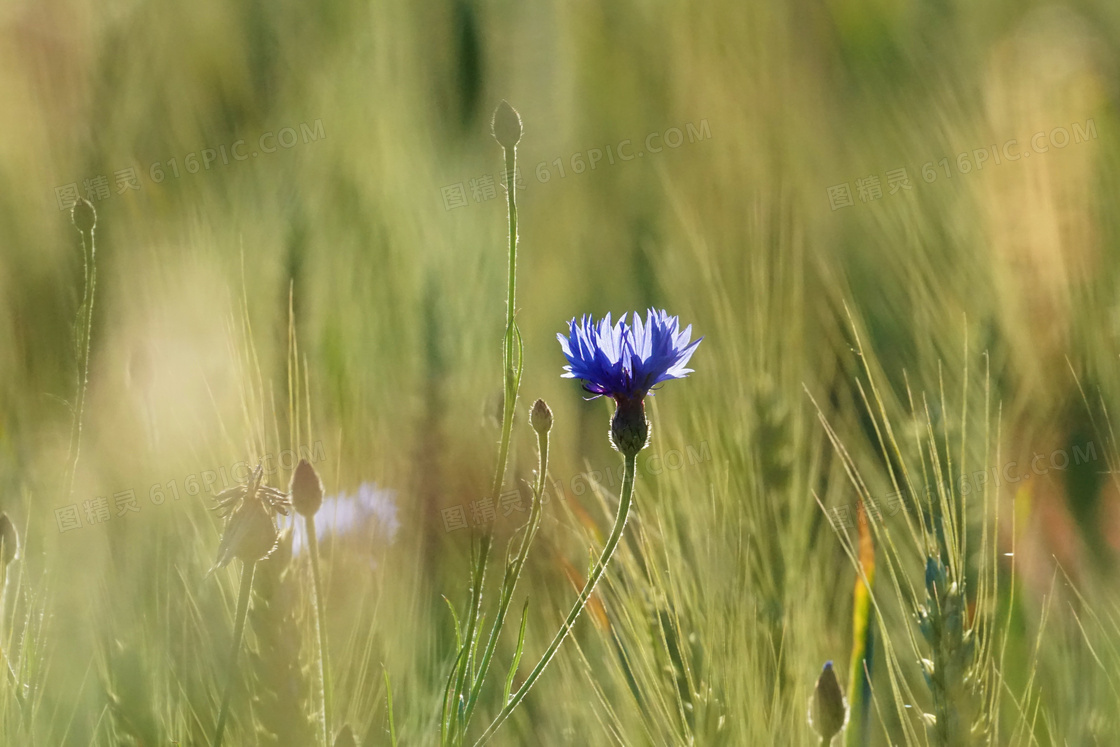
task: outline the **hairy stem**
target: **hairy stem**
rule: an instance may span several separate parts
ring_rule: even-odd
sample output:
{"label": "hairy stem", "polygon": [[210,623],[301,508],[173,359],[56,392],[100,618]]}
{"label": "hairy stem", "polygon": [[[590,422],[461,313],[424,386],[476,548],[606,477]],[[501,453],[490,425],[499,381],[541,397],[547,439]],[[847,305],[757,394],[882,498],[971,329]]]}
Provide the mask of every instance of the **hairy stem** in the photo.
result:
{"label": "hairy stem", "polygon": [[78,375],[69,451],[69,474],[67,495],[72,494],[80,453],[80,443],[86,391],[88,387],[88,378],[92,331],[93,310],[96,284],[95,241],[93,228],[89,232],[89,244],[87,249],[86,231],[79,231],[82,238],[84,281],[82,311],[79,318],[81,352],[78,364]]}
{"label": "hairy stem", "polygon": [[[506,324],[503,342],[503,416],[498,458],[490,492],[491,500],[496,503],[499,499],[507,467],[515,408],[521,377],[521,353],[515,322],[516,296],[517,217],[515,176],[516,148],[503,146],[509,227],[508,232],[508,279]],[[472,655],[479,621],[485,572],[492,541],[492,530],[488,530],[482,542],[478,561],[481,571],[477,576],[472,593],[464,640],[464,644]],[[477,698],[472,678],[468,675],[472,662],[471,655],[461,659],[454,691],[457,702],[465,696],[472,702]],[[450,720],[450,733],[455,734],[466,727],[471,709],[464,709],[462,724],[457,706],[452,712]],[[464,683],[468,692],[463,691]]]}
{"label": "hairy stem", "polygon": [[319,549],[313,514],[305,517],[312,570],[312,576],[315,599],[316,626],[320,651],[320,661],[321,703],[323,711],[322,725],[324,745],[329,747],[332,731],[331,727],[332,693],[328,655],[328,643],[319,558]]}
{"label": "hairy stem", "polygon": [[227,680],[221,704],[212,747],[221,747],[226,723],[228,716],[233,687],[237,671],[237,659],[245,626],[247,615],[256,563],[252,562],[243,562],[233,638],[228,664],[228,671]]}

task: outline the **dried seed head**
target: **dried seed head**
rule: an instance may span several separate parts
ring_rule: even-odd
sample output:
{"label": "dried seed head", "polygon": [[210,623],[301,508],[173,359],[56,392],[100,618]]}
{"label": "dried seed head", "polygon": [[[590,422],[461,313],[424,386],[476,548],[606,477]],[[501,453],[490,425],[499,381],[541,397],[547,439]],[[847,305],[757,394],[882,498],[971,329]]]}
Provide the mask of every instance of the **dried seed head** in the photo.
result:
{"label": "dried seed head", "polygon": [[291,496],[292,504],[298,513],[305,516],[314,516],[321,506],[324,492],[321,481],[314,467],[305,459],[301,459],[292,476],[289,492]]}
{"label": "dried seed head", "polygon": [[96,224],[96,212],[92,203],[83,198],[79,198],[79,200],[72,206],[71,215],[72,222],[78,230],[84,233],[88,233],[92,232]]}
{"label": "dried seed head", "polygon": [[11,563],[15,559],[18,549],[18,534],[14,525],[11,521],[5,511],[0,514],[0,560],[5,564]]}
{"label": "dried seed head", "polygon": [[247,562],[254,562],[268,557],[276,545],[278,534],[270,512],[259,500],[245,501],[240,511],[231,516],[231,524],[244,524],[244,529],[239,534],[239,540],[233,548],[233,556]]}
{"label": "dried seed head", "polygon": [[546,402],[542,399],[537,399],[533,405],[530,412],[530,423],[532,427],[539,435],[543,435],[549,432],[553,424],[553,414]]}
{"label": "dried seed head", "polygon": [[502,100],[494,112],[492,123],[492,134],[503,148],[512,148],[516,146],[522,136],[522,123],[518,113],[507,101]]}
{"label": "dried seed head", "polygon": [[275,567],[281,572],[290,565],[293,555],[293,539],[292,526],[291,524],[278,532],[275,548],[269,556],[269,560],[270,564],[275,563]]}
{"label": "dried seed head", "polygon": [[259,497],[252,494],[245,497],[229,516],[214,565],[214,569],[224,567],[235,557],[249,563],[259,561],[268,557],[277,545],[278,533],[270,511]]}
{"label": "dried seed head", "polygon": [[828,661],[824,666],[809,703],[809,723],[822,739],[822,743],[827,743],[844,728],[847,717],[847,704],[834,670],[832,662]]}

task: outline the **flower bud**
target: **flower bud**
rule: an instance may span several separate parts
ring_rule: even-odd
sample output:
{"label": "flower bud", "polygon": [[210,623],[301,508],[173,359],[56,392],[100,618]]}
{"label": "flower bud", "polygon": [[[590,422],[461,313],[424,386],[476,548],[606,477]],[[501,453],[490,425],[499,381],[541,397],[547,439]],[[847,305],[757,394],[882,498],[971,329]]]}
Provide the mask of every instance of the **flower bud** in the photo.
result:
{"label": "flower bud", "polygon": [[530,424],[536,433],[543,435],[550,431],[553,424],[553,415],[546,402],[542,399],[537,399],[531,409],[530,414]]}
{"label": "flower bud", "polygon": [[504,99],[495,110],[492,121],[492,133],[499,144],[508,149],[516,146],[522,136],[522,125],[519,113]]}
{"label": "flower bud", "polygon": [[290,487],[290,493],[293,507],[303,516],[314,516],[321,506],[324,492],[321,481],[314,467],[305,459],[301,459],[292,476]]}
{"label": "flower bud", "polygon": [[71,215],[72,222],[78,230],[84,233],[88,233],[92,232],[96,224],[96,212],[92,203],[83,198],[79,198],[79,200],[72,206]]}
{"label": "flower bud", "polygon": [[809,703],[809,723],[822,739],[822,744],[827,744],[843,729],[847,718],[847,704],[834,670],[832,662],[828,661],[824,666]]}
{"label": "flower bud", "polygon": [[616,408],[611,420],[610,438],[615,448],[625,456],[635,456],[648,444],[650,428],[644,412],[644,400],[640,397],[626,397],[618,396],[616,400]]}
{"label": "flower bud", "polygon": [[0,514],[0,562],[6,565],[14,560],[17,554],[18,548],[18,535],[14,525],[11,521],[5,511]]}

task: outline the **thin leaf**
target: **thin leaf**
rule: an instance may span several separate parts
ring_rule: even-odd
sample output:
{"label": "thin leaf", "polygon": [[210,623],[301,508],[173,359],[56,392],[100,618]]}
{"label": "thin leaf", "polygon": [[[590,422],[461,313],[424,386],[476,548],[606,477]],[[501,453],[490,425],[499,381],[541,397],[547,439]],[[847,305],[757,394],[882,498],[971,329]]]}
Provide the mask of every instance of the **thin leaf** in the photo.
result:
{"label": "thin leaf", "polygon": [[503,706],[508,703],[513,681],[522,655],[527,623],[528,599],[526,599],[521,620],[518,639],[513,658],[505,683],[502,701]]}

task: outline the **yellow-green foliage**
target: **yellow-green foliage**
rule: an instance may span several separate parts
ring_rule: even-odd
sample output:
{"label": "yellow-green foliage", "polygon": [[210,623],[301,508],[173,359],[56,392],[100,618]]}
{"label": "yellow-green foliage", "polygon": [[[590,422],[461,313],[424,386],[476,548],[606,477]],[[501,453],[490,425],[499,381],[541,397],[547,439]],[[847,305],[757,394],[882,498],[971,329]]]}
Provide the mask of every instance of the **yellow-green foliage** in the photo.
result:
{"label": "yellow-green foliage", "polygon": [[[312,2],[120,0],[98,3],[3,0],[0,24],[0,503],[19,533],[19,557],[7,564],[0,625],[0,744],[23,745],[208,744],[228,670],[241,560],[206,577],[222,537],[209,497],[264,459],[267,485],[285,490],[300,456],[314,463],[327,499],[371,483],[392,493],[397,513],[356,536],[323,538],[319,545],[326,630],[318,637],[307,545],[284,569],[262,560],[233,690],[226,745],[264,744],[287,718],[317,740],[325,722],[362,745],[389,744],[388,682],[399,744],[434,744],[457,640],[445,596],[463,616],[470,582],[471,529],[446,529],[458,508],[469,525],[489,492],[499,439],[508,224],[491,112],[505,98],[521,113],[517,321],[525,359],[504,492],[521,490],[522,510],[498,503],[483,612],[491,623],[507,545],[526,520],[536,454],[528,407],[539,396],[552,408],[548,501],[469,734],[475,738],[498,711],[527,598],[524,652],[514,690],[551,640],[612,526],[623,463],[606,438],[611,407],[563,379],[556,335],[574,315],[665,307],[704,336],[689,380],[650,397],[651,445],[638,456],[634,509],[618,552],[568,641],[493,744],[684,745],[812,744],[806,706],[825,660],[849,683],[855,531],[832,523],[824,511],[902,492],[901,512],[877,524],[869,745],[928,743],[924,714],[938,711],[919,659],[937,660],[919,630],[927,558],[938,551],[966,596],[953,602],[977,642],[950,665],[978,679],[946,684],[995,744],[1112,744],[1118,720],[1117,450],[1109,417],[1120,399],[1117,69],[1120,15],[1110,0],[1050,6],[849,0],[687,3]],[[96,300],[86,318],[88,248],[58,201],[72,184],[96,206]],[[319,640],[329,641],[330,699],[319,681]],[[950,538],[932,518],[942,509],[953,514]]]}

